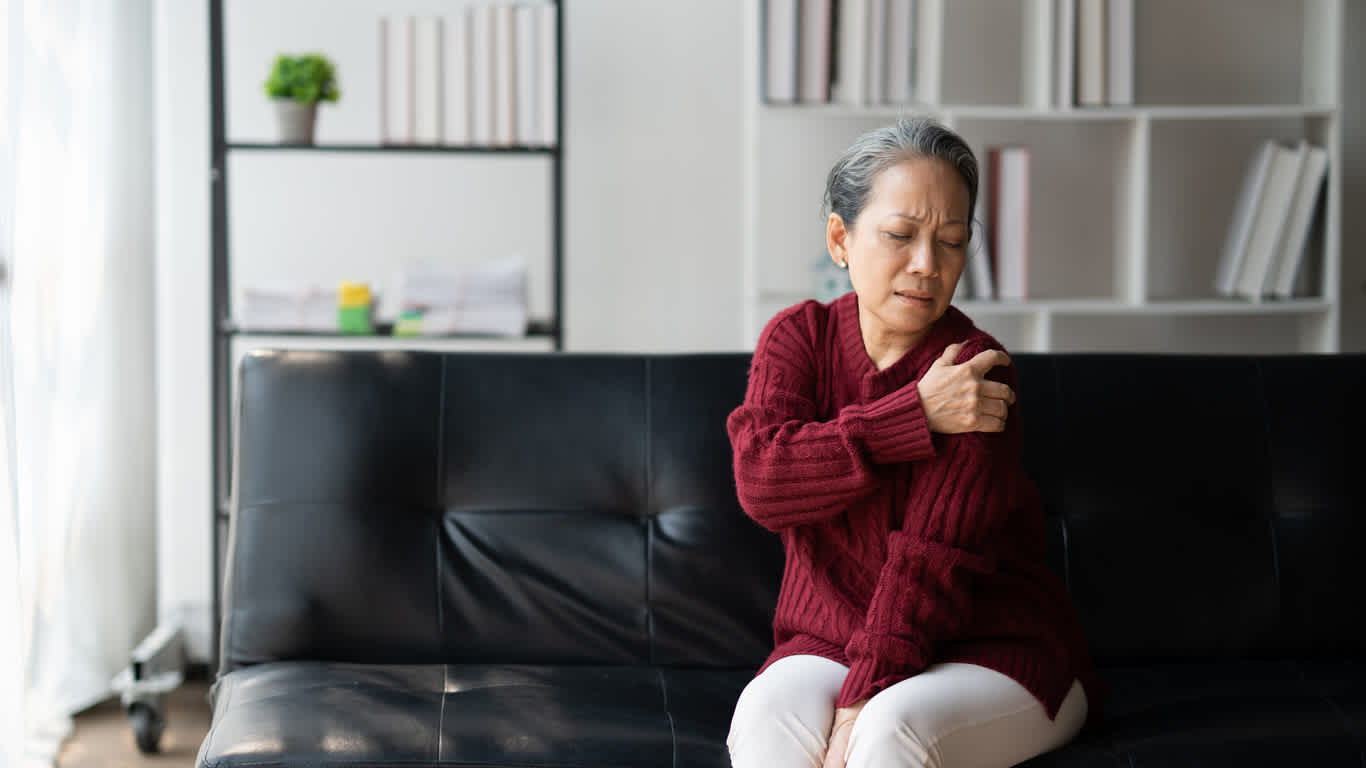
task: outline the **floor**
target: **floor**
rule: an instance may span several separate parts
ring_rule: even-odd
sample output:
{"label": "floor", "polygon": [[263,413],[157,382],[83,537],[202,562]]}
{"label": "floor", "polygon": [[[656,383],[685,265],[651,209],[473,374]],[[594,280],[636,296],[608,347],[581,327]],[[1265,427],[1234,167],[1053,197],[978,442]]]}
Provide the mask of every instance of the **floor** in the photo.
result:
{"label": "floor", "polygon": [[167,696],[167,726],[160,742],[160,753],[153,755],[143,755],[137,750],[132,729],[117,696],[76,715],[74,735],[63,748],[57,760],[57,768],[192,768],[200,745],[209,728],[210,712],[206,697],[209,683],[199,680],[186,683]]}

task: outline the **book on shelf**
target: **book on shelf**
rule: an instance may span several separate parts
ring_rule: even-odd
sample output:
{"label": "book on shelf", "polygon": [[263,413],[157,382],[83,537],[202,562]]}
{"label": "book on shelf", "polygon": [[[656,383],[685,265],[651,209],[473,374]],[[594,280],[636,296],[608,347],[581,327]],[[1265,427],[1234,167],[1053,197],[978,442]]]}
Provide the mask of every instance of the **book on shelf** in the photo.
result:
{"label": "book on shelf", "polygon": [[800,38],[798,49],[798,100],[803,103],[827,103],[830,99],[832,15],[833,9],[832,0],[799,0],[800,16],[798,25]]}
{"label": "book on shelf", "polygon": [[915,7],[913,0],[888,0],[886,57],[885,102],[892,104],[906,104],[911,102],[914,96],[913,79],[913,63],[915,59],[914,35],[916,27],[914,15]]}
{"label": "book on shelf", "polygon": [[868,23],[864,46],[867,58],[866,68],[868,73],[864,98],[867,104],[883,104],[886,100],[887,66],[887,49],[889,10],[889,0],[868,0]]}
{"label": "book on shelf", "polygon": [[515,29],[516,64],[515,86],[516,94],[516,126],[515,135],[516,143],[522,145],[541,144],[541,124],[539,112],[541,101],[539,94],[541,87],[539,80],[541,73],[538,59],[540,54],[539,23],[539,13],[536,6],[516,6],[514,23]]}
{"label": "book on shelf", "polygon": [[1056,10],[1055,43],[1055,102],[1058,107],[1070,107],[1076,105],[1077,0],[1057,0]]}
{"label": "book on shelf", "polygon": [[412,144],[414,137],[414,68],[415,18],[406,16],[390,16],[379,19],[381,107],[381,143],[399,145]]}
{"label": "book on shelf", "polygon": [[414,28],[413,41],[413,121],[412,140],[414,144],[435,145],[442,143],[444,139],[442,124],[444,120],[443,98],[442,25],[439,17],[419,17],[412,20]]}
{"label": "book on shelf", "polygon": [[1236,202],[1228,224],[1214,282],[1215,294],[1227,297],[1234,296],[1246,251],[1247,246],[1276,146],[1274,141],[1265,141],[1257,149],[1247,166]]}
{"label": "book on shelf", "polygon": [[839,102],[855,106],[863,104],[867,93],[868,63],[865,44],[869,20],[869,0],[839,0],[837,7],[834,96]]}
{"label": "book on shelf", "polygon": [[1106,102],[1106,64],[1105,43],[1107,35],[1106,16],[1106,0],[1077,0],[1077,103],[1082,106],[1103,106]]}
{"label": "book on shelf", "polygon": [[1028,298],[1028,270],[1030,154],[1028,148],[1023,146],[1002,146],[989,148],[990,196],[988,214],[988,254],[993,260],[993,281],[997,298],[1007,300],[1023,300]]}
{"label": "book on shelf", "polygon": [[765,0],[765,99],[768,103],[787,104],[796,102],[798,93],[799,0]]}
{"label": "book on shelf", "polygon": [[487,146],[493,144],[495,133],[495,46],[496,35],[493,6],[485,4],[470,6],[471,71],[471,112],[472,120],[471,135],[472,143],[479,146]]}
{"label": "book on shelf", "polygon": [[1243,257],[1234,286],[1234,295],[1258,301],[1263,297],[1265,285],[1282,238],[1284,227],[1289,215],[1307,149],[1304,143],[1294,147],[1272,142],[1268,165],[1260,195],[1253,213]]}
{"label": "book on shelf", "polygon": [[493,144],[501,146],[513,146],[516,142],[516,88],[517,80],[516,65],[517,59],[515,17],[514,7],[509,4],[496,4],[494,8],[494,103],[495,111]]}
{"label": "book on shelf", "polygon": [[1127,106],[1134,104],[1134,30],[1135,0],[1108,0],[1105,12],[1108,36],[1106,40],[1106,102],[1111,105]]}
{"label": "book on shelf", "polygon": [[540,74],[538,78],[540,104],[538,109],[539,123],[539,143],[548,146],[557,145],[558,121],[558,44],[558,5],[548,3],[538,6],[537,32],[539,43],[539,52],[537,58]]}
{"label": "book on shelf", "polygon": [[1321,194],[1327,170],[1327,150],[1321,147],[1309,145],[1305,150],[1305,157],[1297,183],[1289,214],[1277,252],[1275,267],[1265,290],[1273,296],[1284,299],[1292,298],[1297,277],[1304,259],[1308,235]]}
{"label": "book on shelf", "polygon": [[444,110],[443,127],[445,142],[455,145],[471,144],[471,58],[470,15],[463,10],[446,17],[442,34],[443,50],[443,104]]}

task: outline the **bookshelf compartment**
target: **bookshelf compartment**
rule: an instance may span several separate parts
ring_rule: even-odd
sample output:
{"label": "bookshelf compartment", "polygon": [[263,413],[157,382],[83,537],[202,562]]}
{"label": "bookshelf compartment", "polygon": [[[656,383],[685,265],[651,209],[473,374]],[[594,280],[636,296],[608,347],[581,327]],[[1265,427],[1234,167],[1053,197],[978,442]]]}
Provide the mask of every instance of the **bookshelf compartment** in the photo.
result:
{"label": "bookshelf compartment", "polygon": [[1315,333],[1322,325],[1319,317],[1288,314],[1256,315],[1241,313],[1222,316],[1172,316],[1150,315],[1094,316],[1058,316],[1053,318],[1051,352],[1092,352],[1111,351],[1117,348],[1138,353],[1203,354],[1288,354],[1318,347]]}
{"label": "bookshelf compartment", "polygon": [[[1154,121],[1151,130],[1151,161],[1149,199],[1149,255],[1146,272],[1147,298],[1154,300],[1203,299],[1214,295],[1214,281],[1229,224],[1239,197],[1247,167],[1260,144],[1267,139],[1294,141],[1304,138],[1321,145],[1323,118],[1266,120]],[[1302,273],[1317,270],[1323,254],[1322,237],[1311,234]],[[1317,217],[1321,220],[1327,194],[1321,195]]]}
{"label": "bookshelf compartment", "polygon": [[228,229],[234,255],[229,292],[232,317],[239,317],[242,287],[276,282],[318,284],[331,290],[342,280],[366,280],[378,294],[380,318],[392,319],[392,281],[398,269],[419,264],[460,267],[520,256],[527,269],[527,311],[532,320],[553,318],[553,243],[551,166],[546,156],[529,155],[377,153],[249,152],[228,155],[231,178]]}
{"label": "bookshelf compartment", "polygon": [[971,145],[984,169],[988,166],[987,151],[990,146],[1019,145],[1030,149],[1028,276],[1028,299],[1103,298],[1123,296],[1123,262],[1132,255],[1131,219],[1128,212],[1133,206],[1132,185],[1113,183],[1131,176],[1135,123],[1119,118],[1112,120],[1056,121],[961,120],[954,126]]}
{"label": "bookshelf compartment", "polygon": [[1299,104],[1310,100],[1303,89],[1305,65],[1306,7],[1316,0],[1140,0],[1135,3],[1135,102],[1160,105]]}

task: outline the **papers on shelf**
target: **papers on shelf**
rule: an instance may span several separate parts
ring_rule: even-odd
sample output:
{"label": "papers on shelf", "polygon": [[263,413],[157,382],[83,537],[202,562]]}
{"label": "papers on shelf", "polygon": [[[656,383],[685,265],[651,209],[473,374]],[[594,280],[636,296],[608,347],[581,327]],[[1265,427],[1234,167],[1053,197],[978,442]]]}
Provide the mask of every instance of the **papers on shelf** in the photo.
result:
{"label": "papers on shelf", "polygon": [[300,332],[334,333],[338,331],[337,292],[312,285],[273,283],[245,287],[241,308],[237,318],[238,327],[245,331]]}
{"label": "papers on shelf", "polygon": [[399,311],[407,316],[404,323],[406,331],[422,335],[477,334],[520,336],[526,332],[527,322],[526,289],[526,268],[520,261],[504,261],[489,264],[462,268],[419,266],[406,268],[399,277],[396,299]]}

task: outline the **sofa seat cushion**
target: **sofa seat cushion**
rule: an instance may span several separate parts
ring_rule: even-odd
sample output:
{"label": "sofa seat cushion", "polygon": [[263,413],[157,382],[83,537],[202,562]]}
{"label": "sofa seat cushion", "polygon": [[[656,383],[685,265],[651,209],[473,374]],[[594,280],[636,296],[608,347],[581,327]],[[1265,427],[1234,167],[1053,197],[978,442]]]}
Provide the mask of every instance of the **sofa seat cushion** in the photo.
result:
{"label": "sofa seat cushion", "polygon": [[1070,768],[1074,766],[1145,766],[1149,765],[1260,766],[1308,765],[1361,767],[1366,752],[1366,661],[1249,661],[1213,663],[1168,663],[1102,668],[1102,675],[1110,687],[1104,727],[1099,733],[1025,764],[1033,768]]}
{"label": "sofa seat cushion", "polygon": [[724,743],[733,704],[753,670],[687,670],[657,667],[445,665],[373,665],[318,662],[278,662],[239,669],[220,678],[213,690],[215,719],[199,753],[204,767],[309,765],[422,766],[728,766]]}

